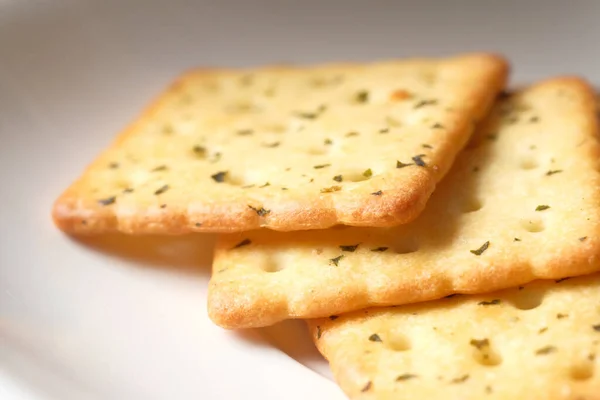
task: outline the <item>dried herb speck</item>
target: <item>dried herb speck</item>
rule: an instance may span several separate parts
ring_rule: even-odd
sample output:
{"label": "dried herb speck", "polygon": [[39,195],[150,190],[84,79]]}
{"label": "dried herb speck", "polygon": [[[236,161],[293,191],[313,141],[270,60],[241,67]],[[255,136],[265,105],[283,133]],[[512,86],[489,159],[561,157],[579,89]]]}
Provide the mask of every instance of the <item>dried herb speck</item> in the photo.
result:
{"label": "dried herb speck", "polygon": [[396,164],[396,168],[402,168],[412,165],[411,163],[404,163],[400,161],[397,160]]}
{"label": "dried herb speck", "polygon": [[378,334],[377,333],[373,333],[373,334],[369,336],[368,340],[374,342],[382,342],[382,340]]}
{"label": "dried herb speck", "polygon": [[115,162],[111,162],[109,165],[110,170],[111,169],[115,169],[119,168],[119,163]]}
{"label": "dried herb speck", "polygon": [[422,144],[423,149],[424,148],[431,149],[433,148],[431,145],[427,144]]}
{"label": "dried herb speck", "polygon": [[515,242],[519,242],[522,240],[520,238],[516,238],[516,237],[512,240]]}
{"label": "dried herb speck", "polygon": [[584,237],[580,237],[578,240],[581,242],[585,241],[587,238],[587,236],[582,236]]}
{"label": "dried herb speck", "polygon": [[478,305],[485,306],[493,305],[497,305],[501,303],[501,300],[499,299],[494,299],[490,301],[482,301],[478,303]]}
{"label": "dried herb speck", "polygon": [[366,170],[362,173],[362,175],[363,177],[370,178],[373,174],[371,169],[370,168]]}
{"label": "dried herb speck", "polygon": [[135,190],[132,188],[127,188],[123,190],[123,193],[131,193]]}
{"label": "dried herb speck", "polygon": [[236,249],[251,244],[251,240],[249,239],[244,239],[233,247],[233,249]]}
{"label": "dried herb speck", "polygon": [[202,223],[195,223],[195,225],[194,223],[195,227],[201,227],[202,225]]}
{"label": "dried herb speck", "polygon": [[204,146],[196,145],[195,145],[192,150],[197,156],[201,157],[205,157],[207,152],[207,150]]}
{"label": "dried herb speck", "polygon": [[556,315],[557,320],[558,319],[563,319],[568,317],[568,314],[558,313]]}
{"label": "dried herb speck", "polygon": [[358,248],[359,244],[355,244],[357,245],[341,245],[339,246],[342,251],[349,252],[353,252]]}
{"label": "dried herb speck", "polygon": [[260,188],[264,188],[270,186],[270,184],[271,183],[267,182],[266,183],[258,187]]}
{"label": "dried herb speck", "polygon": [[369,99],[369,92],[365,90],[360,90],[362,91],[357,92],[355,96],[355,101],[358,103],[366,103]]}
{"label": "dried herb speck", "polygon": [[337,182],[342,182],[343,178],[343,176],[341,175],[337,175],[333,177],[333,180]]}
{"label": "dried herb speck", "polygon": [[368,382],[367,382],[365,386],[361,389],[361,392],[366,392],[370,390],[372,386],[372,382],[370,381]]}
{"label": "dried herb speck", "polygon": [[539,329],[538,332],[540,334],[541,334],[547,331],[548,329],[548,327],[543,327]]}
{"label": "dried herb speck", "polygon": [[489,241],[486,241],[481,247],[475,250],[470,250],[471,253],[477,256],[479,256],[485,252],[489,247],[490,243]]}
{"label": "dried herb speck", "polygon": [[272,210],[268,210],[262,207],[258,208],[248,205],[249,208],[256,212],[258,216],[263,216],[268,215],[271,211]]}
{"label": "dried herb speck", "polygon": [[432,100],[423,100],[415,104],[414,108],[417,109],[424,107],[424,106],[435,105],[439,102],[438,101],[434,99],[430,99]]}
{"label": "dried herb speck", "polygon": [[555,280],[555,283],[560,283],[566,280],[570,279],[570,277],[567,277],[563,278]]}
{"label": "dried herb speck", "polygon": [[378,191],[370,193],[371,195],[380,196],[383,194],[382,190],[378,190]]}
{"label": "dried herb speck", "polygon": [[389,249],[387,248],[389,247],[379,247],[371,249],[372,252],[384,252]]}
{"label": "dried herb speck", "polygon": [[238,135],[243,136],[252,135],[254,131],[251,129],[241,129],[236,132]]}
{"label": "dried herb speck", "polygon": [[161,165],[152,169],[151,172],[158,172],[165,171],[169,168],[165,165]]}
{"label": "dried herb speck", "polygon": [[592,325],[592,329],[597,332],[600,332],[600,324],[595,324],[597,325]]}
{"label": "dried herb speck", "polygon": [[264,147],[269,148],[275,148],[279,146],[280,144],[280,142],[272,142],[274,143],[264,144],[263,145]]}
{"label": "dried herb speck", "polygon": [[334,143],[333,142],[331,139],[328,138],[324,140],[324,144],[326,145],[330,145]]}
{"label": "dried herb speck", "polygon": [[404,381],[412,379],[417,378],[417,375],[408,373],[404,373],[406,374],[399,375],[396,379],[397,382],[402,381]]}
{"label": "dried herb speck", "polygon": [[456,384],[463,383],[467,380],[469,379],[469,374],[466,374],[462,376],[454,379],[452,380],[451,381],[452,384]]}
{"label": "dried herb speck", "polygon": [[351,137],[358,136],[359,134],[359,133],[355,131],[352,131],[347,133],[346,132],[345,137]]}
{"label": "dried herb speck", "polygon": [[154,192],[155,195],[159,195],[165,193],[170,188],[169,185],[164,185],[158,189]]}
{"label": "dried herb speck", "polygon": [[545,175],[548,176],[549,176],[559,173],[564,172],[561,170],[551,170],[547,171]]}
{"label": "dried herb speck", "polygon": [[340,317],[336,315],[333,315],[329,316],[329,318],[332,322],[333,321],[339,318]]}
{"label": "dried herb speck", "polygon": [[444,129],[444,126],[443,125],[439,123],[435,123],[431,128],[432,129]]}
{"label": "dried herb speck", "polygon": [[426,165],[426,163],[421,159],[426,155],[422,154],[421,155],[417,155],[413,157],[412,158],[415,164],[421,167],[425,167]]}
{"label": "dried herb speck", "polygon": [[317,339],[320,339],[322,335],[321,327],[319,326],[317,326]]}
{"label": "dried herb speck", "polygon": [[553,346],[545,346],[535,351],[535,355],[546,355],[557,351],[557,348]]}
{"label": "dried herb speck", "polygon": [[550,208],[550,206],[546,205],[538,205],[535,210],[536,211],[542,211],[546,210]]}
{"label": "dried herb speck", "polygon": [[211,175],[211,177],[215,182],[219,183],[223,183],[228,173],[228,171],[221,171]]}
{"label": "dried herb speck", "polygon": [[116,199],[116,196],[109,196],[111,197],[106,197],[108,198],[98,200],[98,203],[104,206],[107,206],[112,204],[115,203]]}
{"label": "dried herb speck", "polygon": [[539,117],[537,116],[532,116],[529,121],[531,123],[535,123],[539,122]]}
{"label": "dried herb speck", "polygon": [[167,205],[165,204],[163,204],[159,206],[161,207],[159,208],[163,209],[167,207]]}
{"label": "dried herb speck", "polygon": [[378,131],[380,134],[384,134],[389,132],[389,128],[383,128]]}
{"label": "dried herb speck", "polygon": [[342,189],[341,186],[332,186],[327,188],[323,188],[319,191],[322,193],[329,193],[339,191]]}
{"label": "dried herb speck", "polygon": [[321,169],[331,166],[331,164],[319,164],[321,165],[316,165],[312,167],[315,169]]}
{"label": "dried herb speck", "polygon": [[329,260],[329,264],[331,265],[338,266],[340,261],[344,256],[345,255],[341,255],[339,256],[338,256]]}

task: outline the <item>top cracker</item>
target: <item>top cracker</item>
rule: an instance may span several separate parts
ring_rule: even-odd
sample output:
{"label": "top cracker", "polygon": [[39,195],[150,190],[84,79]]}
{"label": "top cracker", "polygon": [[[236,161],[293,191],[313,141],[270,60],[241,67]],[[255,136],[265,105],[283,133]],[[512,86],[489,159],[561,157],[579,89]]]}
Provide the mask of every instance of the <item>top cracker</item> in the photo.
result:
{"label": "top cracker", "polygon": [[130,233],[183,233],[193,231],[229,232],[250,230],[262,227],[283,231],[326,228],[339,224],[384,227],[410,222],[422,211],[436,184],[447,172],[455,157],[470,137],[474,124],[486,114],[497,94],[504,86],[508,68],[504,60],[492,55],[477,54],[439,60],[421,59],[360,64],[337,64],[308,67],[271,67],[243,70],[198,70],[185,74],[149,107],[84,173],[55,203],[53,217],[59,228],[72,233],[97,233],[115,231]]}

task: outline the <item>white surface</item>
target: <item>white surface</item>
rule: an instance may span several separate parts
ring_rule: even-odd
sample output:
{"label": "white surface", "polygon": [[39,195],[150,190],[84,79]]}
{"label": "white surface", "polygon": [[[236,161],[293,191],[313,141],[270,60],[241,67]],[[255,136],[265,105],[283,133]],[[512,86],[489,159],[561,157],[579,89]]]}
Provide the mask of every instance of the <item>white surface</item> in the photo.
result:
{"label": "white surface", "polygon": [[142,238],[110,237],[77,242],[62,235],[50,224],[49,211],[53,199],[141,108],[179,72],[195,65],[243,65],[285,61],[302,62],[342,59],[368,59],[420,54],[425,55],[484,49],[507,53],[515,63],[515,80],[520,82],[564,72],[583,74],[591,78],[600,77],[597,18],[600,1],[483,2],[478,0],[449,2],[355,1],[150,1],[0,0],[0,399],[235,399],[259,397],[263,399],[344,399],[333,382],[304,366],[328,373],[299,322],[287,322],[271,328],[242,333],[226,332],[211,324],[206,315],[205,298],[213,236],[200,235],[178,238]]}

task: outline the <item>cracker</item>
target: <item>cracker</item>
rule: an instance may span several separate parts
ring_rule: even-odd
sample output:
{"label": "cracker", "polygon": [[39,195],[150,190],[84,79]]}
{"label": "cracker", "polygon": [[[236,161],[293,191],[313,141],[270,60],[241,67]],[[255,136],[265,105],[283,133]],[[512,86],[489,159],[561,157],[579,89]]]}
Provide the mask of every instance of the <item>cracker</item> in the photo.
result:
{"label": "cracker", "polygon": [[586,83],[575,78],[559,78],[540,83],[501,101],[457,160],[452,171],[436,190],[423,214],[411,223],[393,228],[363,228],[345,227],[319,231],[279,233],[263,231],[225,235],[218,241],[209,292],[209,314],[218,325],[231,328],[268,325],[287,318],[315,318],[374,306],[403,304],[435,299],[454,293],[477,293],[514,286],[537,279],[550,279],[587,273],[600,269],[600,158],[593,92]]}
{"label": "cracker", "polygon": [[320,351],[329,361],[336,380],[351,399],[574,399],[587,400],[600,399],[600,275],[596,274],[563,281],[538,281],[526,286],[485,295],[460,296],[412,305],[364,310],[341,316],[309,321],[312,337]]}
{"label": "cracker", "polygon": [[[57,226],[70,233],[97,233],[111,231],[178,234],[193,231],[232,232],[266,227],[276,230],[294,230],[331,227],[336,224],[388,226],[409,221],[421,212],[431,193],[471,134],[473,122],[483,117],[499,90],[503,87],[507,70],[506,63],[495,55],[475,54],[455,58],[390,61],[367,64],[336,64],[307,67],[269,67],[241,70],[196,70],[183,76],[113,143],[56,202],[53,213]],[[396,169],[397,159],[412,165],[406,168]],[[423,161],[424,167],[415,165],[414,157]]]}

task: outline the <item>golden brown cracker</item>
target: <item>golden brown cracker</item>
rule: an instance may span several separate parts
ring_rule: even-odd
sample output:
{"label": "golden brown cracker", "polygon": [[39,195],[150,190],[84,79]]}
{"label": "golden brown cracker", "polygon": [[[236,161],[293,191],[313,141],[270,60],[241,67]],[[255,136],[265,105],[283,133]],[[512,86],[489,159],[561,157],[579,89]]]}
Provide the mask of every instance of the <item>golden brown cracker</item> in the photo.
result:
{"label": "golden brown cracker", "polygon": [[209,293],[209,314],[217,324],[229,328],[264,326],[289,318],[315,318],[374,306],[403,304],[435,299],[454,293],[479,293],[522,284],[540,278],[549,279],[588,273],[600,269],[600,152],[593,90],[584,82],[575,78],[557,78],[540,83],[500,101],[456,162],[450,174],[439,186],[422,215],[411,223],[393,228],[362,228],[344,227],[318,231],[279,233],[262,231],[225,235],[218,241]]}
{"label": "golden brown cracker", "polygon": [[[481,53],[452,58],[387,61],[364,64],[339,64],[299,67],[268,67],[240,70],[196,70],[184,75],[154,102],[55,202],[53,217],[60,228],[71,233],[98,233],[111,231],[178,234],[192,231],[233,232],[264,227],[282,231],[321,228],[342,224],[372,226],[388,226],[409,221],[421,212],[437,181],[442,178],[471,134],[473,122],[483,117],[505,82],[508,65],[499,57]],[[423,167],[396,168],[397,159],[414,165],[416,156]]]}
{"label": "golden brown cracker", "polygon": [[600,275],[596,274],[567,280],[540,281],[524,286],[490,294],[461,296],[399,307],[375,308],[309,322],[313,339],[320,351],[329,361],[336,380],[351,399],[508,399],[572,399],[589,400],[600,399]]}

